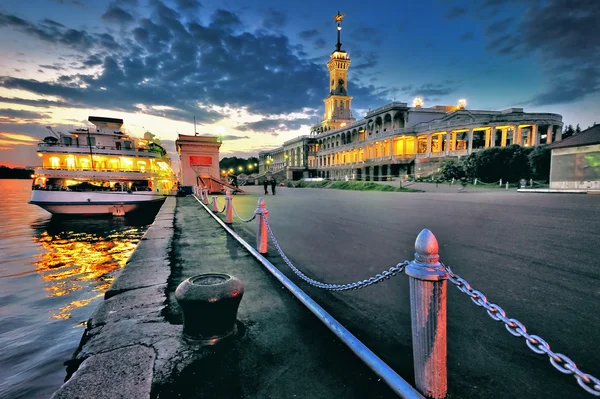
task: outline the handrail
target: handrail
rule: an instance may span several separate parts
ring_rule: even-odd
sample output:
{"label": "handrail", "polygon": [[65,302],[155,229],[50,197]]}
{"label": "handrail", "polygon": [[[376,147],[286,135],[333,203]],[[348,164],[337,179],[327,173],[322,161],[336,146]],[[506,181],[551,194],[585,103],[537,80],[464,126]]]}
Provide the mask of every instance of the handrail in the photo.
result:
{"label": "handrail", "polygon": [[372,370],[383,379],[386,383],[397,394],[405,399],[425,399],[422,395],[350,332],[293,282],[280,271],[268,260],[236,233],[194,195],[194,197],[217,222],[234,238],[245,248],[276,278],[322,322],[353,352]]}
{"label": "handrail", "polygon": [[[125,148],[123,147],[119,148],[111,146],[91,146],[92,150],[110,150],[132,152],[139,152],[152,153],[163,154],[159,149],[131,148]],[[42,142],[37,144],[38,147],[50,147],[70,149],[76,149],[89,150],[90,146],[82,145],[68,145],[60,143],[55,144]]]}

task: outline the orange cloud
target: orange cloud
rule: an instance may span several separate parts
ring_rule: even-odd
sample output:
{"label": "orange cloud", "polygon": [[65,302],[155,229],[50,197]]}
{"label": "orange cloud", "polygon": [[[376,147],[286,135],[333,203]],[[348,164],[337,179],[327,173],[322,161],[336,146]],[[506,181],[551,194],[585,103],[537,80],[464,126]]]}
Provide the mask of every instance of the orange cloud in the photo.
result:
{"label": "orange cloud", "polygon": [[40,140],[39,138],[23,134],[12,133],[4,132],[0,132],[0,136],[2,136],[5,138],[19,141],[32,142],[39,142]]}
{"label": "orange cloud", "polygon": [[37,145],[33,142],[25,141],[17,141],[6,139],[2,139],[0,136],[0,145],[10,146],[19,145],[32,146]]}
{"label": "orange cloud", "polygon": [[14,149],[11,147],[4,147],[0,146],[0,151],[6,151]]}

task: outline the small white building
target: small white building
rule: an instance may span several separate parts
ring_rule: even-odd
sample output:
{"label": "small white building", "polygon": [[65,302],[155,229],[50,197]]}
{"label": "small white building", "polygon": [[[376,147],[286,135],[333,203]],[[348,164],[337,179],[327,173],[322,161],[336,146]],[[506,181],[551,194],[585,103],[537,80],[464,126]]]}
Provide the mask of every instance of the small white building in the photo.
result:
{"label": "small white building", "polygon": [[580,133],[550,145],[551,153],[550,189],[565,190],[573,190],[600,191],[600,125],[596,125],[585,130]]}

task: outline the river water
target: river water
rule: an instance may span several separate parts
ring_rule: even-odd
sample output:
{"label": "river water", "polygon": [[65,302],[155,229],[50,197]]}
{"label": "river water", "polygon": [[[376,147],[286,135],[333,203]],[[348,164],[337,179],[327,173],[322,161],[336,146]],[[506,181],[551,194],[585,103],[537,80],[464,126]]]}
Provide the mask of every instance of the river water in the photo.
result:
{"label": "river water", "polygon": [[31,188],[31,180],[0,180],[0,398],[49,398],[62,384],[66,374],[64,362],[70,358],[78,345],[88,319],[114,278],[117,271],[121,269],[155,216],[149,215],[133,218],[89,218],[67,219],[55,217],[38,207],[28,204]]}

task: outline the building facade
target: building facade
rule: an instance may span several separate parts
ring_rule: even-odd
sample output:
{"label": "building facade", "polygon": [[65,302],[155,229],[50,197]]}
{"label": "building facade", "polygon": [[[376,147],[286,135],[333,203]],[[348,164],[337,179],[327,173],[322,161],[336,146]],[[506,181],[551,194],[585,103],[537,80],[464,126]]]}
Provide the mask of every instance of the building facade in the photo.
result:
{"label": "building facade", "polygon": [[350,64],[350,55],[341,49],[340,36],[342,15],[336,15],[338,42],[327,64],[330,75],[330,92],[325,101],[324,119],[310,128],[310,134],[285,142],[283,146],[259,153],[259,172],[286,170],[287,179],[296,178],[303,170],[302,177],[320,177],[338,180],[378,180],[392,177],[410,175],[416,177],[430,175],[438,171],[444,159],[465,156],[482,149],[512,145],[533,146],[561,141],[563,121],[561,115],[550,113],[527,113],[521,108],[511,108],[500,111],[474,110],[466,109],[466,101],[460,100],[456,106],[438,106],[424,108],[419,98],[411,106],[403,102],[393,102],[368,112],[363,119],[356,120],[351,113],[351,98],[347,91],[347,74]]}
{"label": "building facade", "polygon": [[570,137],[559,143],[556,143],[550,146],[551,154],[550,189],[557,190],[566,190],[589,191],[600,192],[600,125],[595,125],[578,134]]}

